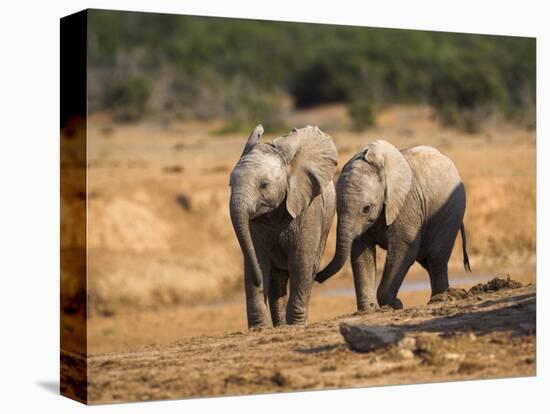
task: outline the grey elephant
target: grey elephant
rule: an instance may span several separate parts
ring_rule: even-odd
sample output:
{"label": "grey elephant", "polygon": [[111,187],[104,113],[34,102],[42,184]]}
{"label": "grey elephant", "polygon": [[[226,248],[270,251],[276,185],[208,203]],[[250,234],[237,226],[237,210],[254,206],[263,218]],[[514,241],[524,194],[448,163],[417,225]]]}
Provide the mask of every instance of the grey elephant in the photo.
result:
{"label": "grey elephant", "polygon": [[[451,160],[432,147],[418,146],[400,151],[390,143],[380,140],[370,144],[362,151],[351,158],[343,168],[337,183],[337,231],[336,252],[331,262],[317,274],[315,280],[322,283],[341,269],[350,255],[352,266],[358,310],[363,311],[386,305],[400,310],[403,305],[397,295],[406,274],[412,264],[417,261],[429,272],[432,296],[448,289],[448,263],[459,229],[463,239],[463,257],[465,269],[470,271],[463,220],[466,203],[465,189],[459,173]],[[380,284],[376,290],[376,245],[388,251]]]}
{"label": "grey elephant", "polygon": [[334,184],[332,180],[337,162],[337,151],[331,137],[316,127],[309,126],[301,129],[294,129],[288,134],[275,139],[272,143],[262,142],[263,127],[259,124],[249,136],[240,159],[231,173],[230,217],[244,257],[244,273],[248,326],[252,328],[284,324],[307,324],[309,299],[315,275],[319,267],[328,234],[334,217],[336,201]]}

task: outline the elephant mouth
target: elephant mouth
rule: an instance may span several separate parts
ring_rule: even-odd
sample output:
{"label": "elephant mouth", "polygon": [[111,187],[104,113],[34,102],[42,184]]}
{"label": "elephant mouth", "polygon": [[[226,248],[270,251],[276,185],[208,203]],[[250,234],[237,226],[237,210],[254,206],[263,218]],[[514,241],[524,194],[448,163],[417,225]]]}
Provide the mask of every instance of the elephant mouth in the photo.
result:
{"label": "elephant mouth", "polygon": [[258,205],[258,206],[254,214],[250,216],[252,220],[253,219],[256,219],[260,217],[269,215],[274,209],[275,208],[267,203],[263,202]]}
{"label": "elephant mouth", "polygon": [[279,206],[274,206],[264,203],[262,207],[258,209],[256,213],[250,219],[255,222],[262,222],[266,223],[276,221],[284,220],[288,213],[283,203],[278,205]]}
{"label": "elephant mouth", "polygon": [[370,219],[366,221],[362,228],[358,237],[363,235],[372,227],[375,222],[375,220]]}

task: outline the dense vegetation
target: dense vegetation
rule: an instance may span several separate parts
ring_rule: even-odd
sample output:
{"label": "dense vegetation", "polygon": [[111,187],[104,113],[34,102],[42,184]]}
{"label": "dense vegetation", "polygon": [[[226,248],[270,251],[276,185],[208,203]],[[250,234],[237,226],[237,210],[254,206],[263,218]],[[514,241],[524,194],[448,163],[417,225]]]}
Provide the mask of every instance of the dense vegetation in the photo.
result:
{"label": "dense vegetation", "polygon": [[429,103],[442,122],[475,131],[487,118],[496,116],[516,121],[534,128],[535,116],[535,39],[525,38],[309,24],[106,11],[91,11],[89,17],[89,84],[90,110],[108,110],[119,120],[136,120],[145,116],[174,117],[226,118],[228,131],[261,121],[273,128],[282,126],[286,112],[295,107],[307,107],[329,102],[345,102],[357,128],[361,129],[374,124],[376,111],[390,103]]}

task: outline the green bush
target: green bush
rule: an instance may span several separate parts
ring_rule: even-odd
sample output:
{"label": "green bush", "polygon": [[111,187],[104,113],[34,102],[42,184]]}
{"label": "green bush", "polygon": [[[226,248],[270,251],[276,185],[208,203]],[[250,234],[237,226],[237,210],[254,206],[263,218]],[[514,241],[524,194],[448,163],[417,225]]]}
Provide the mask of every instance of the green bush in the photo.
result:
{"label": "green bush", "polygon": [[[280,96],[290,96],[298,108],[333,102],[347,103],[356,128],[363,128],[373,122],[375,109],[394,103],[428,103],[432,105],[442,123],[476,131],[488,116],[496,115],[534,127],[536,67],[536,39],[528,38],[359,27],[184,16],[163,14],[92,10],[89,15],[88,57],[91,101],[93,110],[108,110],[121,120],[137,120],[150,111],[154,115],[228,119],[228,125],[247,125],[262,117],[275,125],[281,123]],[[126,79],[125,73],[140,74]]]}
{"label": "green bush", "polygon": [[340,51],[332,52],[321,54],[305,64],[302,68],[299,69],[291,80],[290,91],[293,96],[298,107],[306,107],[329,102],[344,102],[349,100],[353,85],[358,77],[359,68],[354,63],[350,56]]}
{"label": "green bush", "polygon": [[429,102],[444,125],[457,126],[469,132],[477,132],[484,121],[504,107],[508,98],[506,89],[498,69],[487,62],[475,60],[466,60],[462,58],[447,62],[443,62],[435,66],[430,89]]}
{"label": "green bush", "polygon": [[148,108],[148,103],[152,90],[152,86],[151,82],[143,78],[134,76],[126,79],[110,83],[105,90],[104,102],[105,108],[111,111],[114,119],[124,122],[135,121],[139,120],[145,115]]}
{"label": "green bush", "polygon": [[283,102],[284,98],[274,93],[263,93],[259,91],[251,92],[241,95],[236,99],[232,99],[227,106],[227,114],[225,117],[226,121],[223,127],[217,131],[218,134],[237,133],[249,133],[254,126],[261,123],[267,132],[285,132],[288,128],[284,120],[286,113]]}
{"label": "green bush", "polygon": [[348,112],[353,122],[353,129],[357,131],[361,131],[376,125],[376,108],[375,104],[372,99],[366,98],[362,99],[353,99],[348,106]]}

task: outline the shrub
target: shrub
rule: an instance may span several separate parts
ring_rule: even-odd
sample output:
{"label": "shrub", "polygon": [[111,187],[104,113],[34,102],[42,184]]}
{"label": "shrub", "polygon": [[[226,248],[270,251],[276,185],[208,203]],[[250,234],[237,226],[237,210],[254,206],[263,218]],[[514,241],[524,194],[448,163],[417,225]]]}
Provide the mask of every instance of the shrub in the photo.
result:
{"label": "shrub", "polygon": [[104,104],[105,108],[111,111],[114,119],[124,122],[135,121],[139,120],[146,114],[148,107],[148,103],[152,90],[151,82],[144,78],[134,76],[123,80],[111,82],[106,88],[104,98]]}
{"label": "shrub", "polygon": [[223,127],[217,131],[218,134],[237,133],[249,133],[254,126],[261,123],[267,132],[282,132],[288,129],[284,120],[287,113],[284,106],[284,98],[279,94],[259,91],[255,91],[241,96],[237,99],[232,100],[228,103],[226,121]]}
{"label": "shrub", "polygon": [[476,132],[484,122],[493,114],[504,107],[507,97],[506,90],[499,72],[497,68],[482,61],[466,61],[462,59],[443,63],[434,68],[429,97],[429,101],[443,125],[457,126],[468,132]]}
{"label": "shrub", "polygon": [[368,98],[359,98],[351,101],[348,107],[348,112],[353,122],[353,129],[357,131],[361,131],[373,126],[376,124],[376,110],[375,104],[372,99]]}
{"label": "shrub", "polygon": [[[118,120],[137,120],[150,111],[167,119],[173,117],[226,118],[228,129],[239,129],[238,125],[249,125],[261,118],[274,126],[282,123],[279,95],[291,96],[298,108],[333,102],[347,103],[356,128],[368,127],[373,121],[376,109],[391,103],[430,103],[443,124],[460,126],[471,131],[478,129],[487,117],[497,114],[518,123],[535,127],[536,42],[530,38],[325,25],[107,11],[93,11],[89,18],[89,110],[109,110]],[[140,75],[127,78],[127,73]]]}

